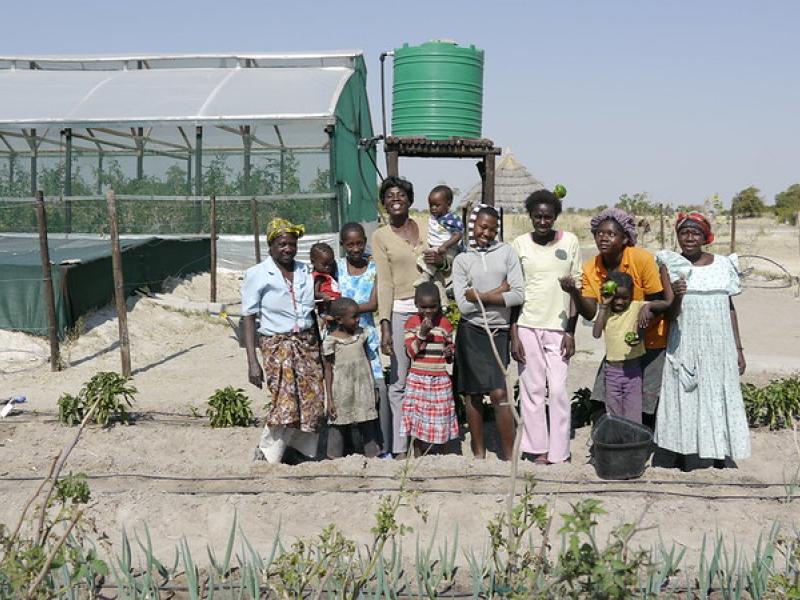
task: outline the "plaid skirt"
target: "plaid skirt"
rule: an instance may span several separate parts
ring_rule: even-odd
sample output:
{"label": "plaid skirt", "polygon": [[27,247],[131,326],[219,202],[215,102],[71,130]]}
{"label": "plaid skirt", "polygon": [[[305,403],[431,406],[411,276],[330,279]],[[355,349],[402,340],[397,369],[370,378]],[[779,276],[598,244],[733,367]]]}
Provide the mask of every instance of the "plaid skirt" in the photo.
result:
{"label": "plaid skirt", "polygon": [[409,436],[424,442],[434,444],[442,444],[458,437],[459,433],[451,382],[450,377],[446,375],[425,375],[409,372],[406,379],[404,398],[402,404],[402,419],[400,435]]}

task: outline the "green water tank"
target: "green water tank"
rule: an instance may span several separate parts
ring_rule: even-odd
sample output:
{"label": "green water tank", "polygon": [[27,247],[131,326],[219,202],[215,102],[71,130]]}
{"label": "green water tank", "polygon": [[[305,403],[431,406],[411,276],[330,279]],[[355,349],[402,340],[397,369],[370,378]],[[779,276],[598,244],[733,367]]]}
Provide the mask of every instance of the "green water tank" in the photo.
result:
{"label": "green water tank", "polygon": [[452,137],[480,138],[482,129],[482,109],[484,52],[474,46],[460,47],[454,42],[444,41],[433,41],[412,47],[407,44],[394,51],[392,119],[392,135],[446,139]]}

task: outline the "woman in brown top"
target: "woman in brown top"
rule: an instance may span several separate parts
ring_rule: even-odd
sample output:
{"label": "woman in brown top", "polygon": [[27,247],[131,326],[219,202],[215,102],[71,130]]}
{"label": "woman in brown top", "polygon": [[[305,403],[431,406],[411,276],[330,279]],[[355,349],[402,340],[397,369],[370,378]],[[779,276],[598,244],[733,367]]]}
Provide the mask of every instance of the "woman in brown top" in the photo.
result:
{"label": "woman in brown top", "polygon": [[408,214],[413,201],[413,185],[408,181],[399,177],[389,176],[383,182],[380,189],[380,197],[388,216],[389,223],[374,233],[372,240],[372,250],[377,269],[378,303],[378,317],[380,324],[382,352],[391,357],[390,375],[388,380],[393,430],[392,451],[396,458],[404,458],[408,448],[408,439],[400,434],[402,415],[401,407],[405,391],[405,379],[411,364],[404,348],[403,332],[407,320],[417,312],[414,302],[414,283],[418,277],[417,258],[423,256],[426,263],[445,270],[449,269],[443,257],[431,249],[421,235],[417,224]]}

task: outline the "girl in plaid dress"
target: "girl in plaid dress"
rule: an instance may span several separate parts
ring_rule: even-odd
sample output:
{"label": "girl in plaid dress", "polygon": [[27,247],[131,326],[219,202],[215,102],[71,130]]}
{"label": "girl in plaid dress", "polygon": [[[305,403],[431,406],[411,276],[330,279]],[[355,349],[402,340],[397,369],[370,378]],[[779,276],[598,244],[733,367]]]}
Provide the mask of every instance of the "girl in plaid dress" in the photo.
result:
{"label": "girl in plaid dress", "polygon": [[420,456],[432,445],[441,445],[459,437],[451,380],[446,369],[447,363],[452,361],[453,352],[452,327],[447,319],[441,314],[439,289],[431,282],[425,282],[416,287],[415,300],[418,314],[410,317],[405,326],[405,349],[412,363],[407,378],[402,410],[401,435],[412,436],[416,456]]}

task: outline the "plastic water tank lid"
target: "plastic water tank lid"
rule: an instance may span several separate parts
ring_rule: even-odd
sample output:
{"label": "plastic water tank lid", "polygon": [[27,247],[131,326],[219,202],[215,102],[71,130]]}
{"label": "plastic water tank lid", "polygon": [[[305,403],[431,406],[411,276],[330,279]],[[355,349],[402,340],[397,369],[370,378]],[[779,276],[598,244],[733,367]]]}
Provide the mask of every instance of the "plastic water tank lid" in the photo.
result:
{"label": "plastic water tank lid", "polygon": [[445,38],[441,39],[434,39],[429,41],[428,43],[434,43],[451,44],[456,46],[459,44],[456,40],[448,38]]}

